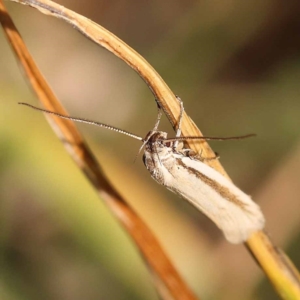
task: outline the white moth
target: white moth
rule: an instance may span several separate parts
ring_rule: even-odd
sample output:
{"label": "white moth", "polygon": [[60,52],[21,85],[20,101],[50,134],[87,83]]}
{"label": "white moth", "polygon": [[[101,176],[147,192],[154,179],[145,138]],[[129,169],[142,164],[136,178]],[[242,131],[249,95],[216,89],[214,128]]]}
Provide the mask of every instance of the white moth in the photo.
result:
{"label": "white moth", "polygon": [[143,161],[147,169],[150,173],[153,179],[173,192],[184,198],[214,222],[223,232],[228,241],[235,244],[245,242],[251,234],[262,229],[265,222],[264,217],[258,205],[247,195],[238,188],[229,180],[217,171],[204,163],[202,158],[191,155],[192,150],[178,148],[178,141],[190,139],[220,139],[218,138],[196,137],[180,137],[181,131],[180,129],[183,112],[182,102],[180,102],[182,107],[177,129],[176,138],[170,139],[167,138],[167,132],[157,131],[161,116],[161,110],[159,110],[158,118],[153,130],[148,133],[145,139],[120,129],[101,123],[84,119],[65,116],[57,113],[37,108],[26,103],[19,103],[29,107],[64,118],[80,122],[96,125],[125,134],[134,138],[142,141],[143,145],[140,150],[145,146]]}

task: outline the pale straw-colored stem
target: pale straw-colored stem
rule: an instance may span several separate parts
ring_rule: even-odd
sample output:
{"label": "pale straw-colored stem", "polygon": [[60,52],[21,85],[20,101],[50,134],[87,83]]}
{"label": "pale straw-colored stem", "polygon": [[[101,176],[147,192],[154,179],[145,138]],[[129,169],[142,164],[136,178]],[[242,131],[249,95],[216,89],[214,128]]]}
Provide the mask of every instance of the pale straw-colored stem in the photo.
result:
{"label": "pale straw-colored stem", "polygon": [[[151,67],[147,61],[117,37],[99,25],[84,17],[49,0],[10,0],[12,1],[31,6],[39,10],[43,13],[49,15],[62,19],[69,23],[88,38],[111,52],[120,58],[136,71],[146,83],[152,92],[155,98],[163,109],[174,128],[175,127],[180,113],[180,106],[175,96],[156,71]],[[300,299],[300,278],[299,273],[292,264],[286,257],[281,250],[276,248],[264,230],[253,234],[245,244],[257,261],[277,291],[283,299]],[[184,113],[182,124],[182,136],[201,136],[201,133],[192,120]],[[208,157],[214,157],[214,153],[205,141],[198,143],[194,143],[186,141],[189,147],[195,151],[203,154]],[[207,163],[223,174],[228,177],[218,160],[208,160]],[[62,113],[62,111],[56,109],[55,111]]]}

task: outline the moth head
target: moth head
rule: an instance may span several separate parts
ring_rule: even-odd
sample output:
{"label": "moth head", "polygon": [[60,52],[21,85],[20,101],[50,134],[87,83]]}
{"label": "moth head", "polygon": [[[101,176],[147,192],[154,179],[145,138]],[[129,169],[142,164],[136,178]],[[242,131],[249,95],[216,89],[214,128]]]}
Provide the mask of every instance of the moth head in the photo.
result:
{"label": "moth head", "polygon": [[161,159],[164,155],[168,153],[169,149],[165,144],[164,142],[167,137],[167,133],[160,131],[150,131],[144,140],[145,150],[143,157],[143,161],[146,167],[151,174],[152,177],[156,180],[160,182],[162,179],[162,175],[160,171],[159,172],[159,168],[162,164]]}
{"label": "moth head", "polygon": [[145,149],[148,151],[152,152],[156,152],[165,147],[164,141],[167,137],[167,133],[166,132],[158,131],[150,131],[147,135],[145,139],[144,139],[146,143],[145,145]]}

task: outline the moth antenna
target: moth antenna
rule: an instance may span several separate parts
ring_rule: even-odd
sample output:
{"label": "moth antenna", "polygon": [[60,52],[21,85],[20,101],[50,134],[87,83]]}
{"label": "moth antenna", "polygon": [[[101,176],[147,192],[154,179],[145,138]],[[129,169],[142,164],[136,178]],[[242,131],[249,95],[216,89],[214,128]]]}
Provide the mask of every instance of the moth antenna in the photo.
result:
{"label": "moth antenna", "polygon": [[31,108],[45,113],[54,115],[63,119],[71,120],[77,122],[94,125],[97,126],[101,127],[120,133],[128,136],[141,141],[145,140],[141,137],[124,130],[118,128],[113,126],[98,122],[82,118],[73,117],[64,115],[51,111],[45,109],[39,108],[27,103],[19,102],[18,104],[26,106]]}
{"label": "moth antenna", "polygon": [[185,137],[179,137],[171,138],[163,140],[163,143],[171,142],[176,141],[194,140],[217,140],[221,141],[226,140],[238,140],[247,138],[256,136],[256,134],[248,134],[246,135],[230,137],[215,137],[205,136],[199,137],[195,136]]}

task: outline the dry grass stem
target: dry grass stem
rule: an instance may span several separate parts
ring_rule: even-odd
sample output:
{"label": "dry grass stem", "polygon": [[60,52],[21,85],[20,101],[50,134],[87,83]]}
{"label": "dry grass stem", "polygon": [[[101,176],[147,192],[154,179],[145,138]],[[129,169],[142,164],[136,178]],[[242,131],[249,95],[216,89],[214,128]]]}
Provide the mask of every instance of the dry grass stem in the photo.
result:
{"label": "dry grass stem", "polygon": [[[110,183],[102,171],[98,163],[77,129],[73,122],[59,118],[47,115],[48,120],[78,166],[87,176],[94,187],[105,201],[113,214],[133,239],[143,255],[155,279],[157,289],[163,299],[179,299],[194,300],[196,298],[182,279],[164,252],[156,238],[144,222],[133,210]],[[0,20],[7,36],[15,53],[23,68],[31,86],[41,102],[47,109],[58,112],[62,114],[67,114],[50,88],[35,64],[22,39],[12,21],[1,0],[0,1]]]}
{"label": "dry grass stem", "polygon": [[[122,41],[111,33],[97,24],[88,19],[49,0],[10,0],[12,1],[31,6],[46,14],[62,19],[67,22],[91,40],[110,51],[121,59],[137,72],[146,83],[152,92],[156,100],[163,109],[174,128],[178,119],[180,108],[175,96],[156,71],[137,53]],[[80,137],[74,126],[67,121],[53,118],[60,130],[71,143],[69,149],[75,160],[92,181],[121,223],[127,228],[142,250],[144,256],[151,260],[150,253],[140,243],[141,236],[145,236],[142,242],[148,239],[154,244],[153,238],[148,231],[148,238],[144,235],[145,225],[133,212],[117,193],[107,182],[90,152]],[[300,281],[298,272],[285,256],[282,251],[275,247],[266,233],[262,231],[254,234],[247,240],[246,245],[283,299],[300,299]],[[60,113],[65,113],[55,99],[52,93],[43,81],[36,82],[33,78],[39,77],[37,69],[32,67],[28,75],[40,98],[46,108],[55,110]],[[198,136],[202,133],[188,116],[184,114],[182,125],[182,136]],[[188,146],[196,152],[202,151],[208,157],[215,155],[206,142],[194,143],[187,141]],[[206,162],[220,172],[227,176],[218,160],[213,160]],[[159,266],[152,260],[150,266],[159,274]],[[24,47],[22,46],[17,52],[24,62]],[[128,226],[128,222],[135,227],[132,232],[132,227]],[[26,63],[29,64],[30,59],[25,57]],[[168,273],[167,267],[163,269]],[[182,299],[193,299],[178,297]]]}

